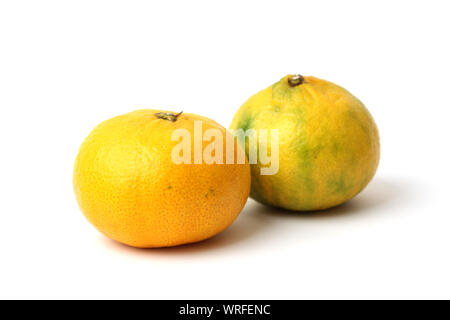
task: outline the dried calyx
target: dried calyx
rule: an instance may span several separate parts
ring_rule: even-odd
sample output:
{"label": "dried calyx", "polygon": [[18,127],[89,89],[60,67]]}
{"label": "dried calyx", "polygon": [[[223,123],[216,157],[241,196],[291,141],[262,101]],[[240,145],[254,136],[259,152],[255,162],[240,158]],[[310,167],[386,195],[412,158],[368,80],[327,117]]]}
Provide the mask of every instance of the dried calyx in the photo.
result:
{"label": "dried calyx", "polygon": [[159,112],[154,115],[159,119],[167,120],[173,122],[175,122],[179,116],[184,112],[182,111],[177,114],[176,114],[169,112]]}
{"label": "dried calyx", "polygon": [[305,80],[303,76],[299,74],[297,74],[288,77],[288,82],[291,87],[293,87],[303,84]]}

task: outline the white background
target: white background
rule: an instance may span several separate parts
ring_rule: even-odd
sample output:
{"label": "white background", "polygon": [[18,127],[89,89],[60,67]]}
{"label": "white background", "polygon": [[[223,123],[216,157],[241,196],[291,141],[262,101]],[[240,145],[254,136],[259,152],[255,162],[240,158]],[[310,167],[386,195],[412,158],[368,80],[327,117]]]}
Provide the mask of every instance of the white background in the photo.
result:
{"label": "white background", "polygon": [[[151,298],[155,299],[240,298],[288,299],[317,298],[450,298],[449,131],[450,60],[448,1],[149,1],[0,1],[0,106],[1,110],[0,207],[0,298]],[[72,189],[72,169],[79,145],[96,124],[113,116],[141,108],[159,108],[205,115],[228,127],[235,111],[251,95],[275,82],[288,73],[299,73],[323,78],[344,86],[364,102],[376,120],[381,134],[382,157],[378,173],[368,188],[346,205],[328,211],[306,215],[273,210],[250,201],[234,224],[219,236],[199,244],[169,249],[140,250],[123,246],[103,237],[84,218],[77,206]]]}

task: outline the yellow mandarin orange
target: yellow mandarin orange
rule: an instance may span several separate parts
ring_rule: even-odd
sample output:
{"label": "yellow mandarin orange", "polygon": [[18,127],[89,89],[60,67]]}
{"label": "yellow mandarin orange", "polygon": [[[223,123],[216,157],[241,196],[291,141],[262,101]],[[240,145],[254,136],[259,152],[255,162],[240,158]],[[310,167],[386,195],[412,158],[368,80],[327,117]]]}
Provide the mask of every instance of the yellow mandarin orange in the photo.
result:
{"label": "yellow mandarin orange", "polygon": [[[250,191],[250,169],[247,161],[241,164],[219,163],[208,164],[203,161],[199,164],[194,164],[194,154],[190,155],[191,163],[175,164],[172,157],[173,150],[180,143],[171,137],[176,129],[182,129],[191,134],[189,141],[194,152],[194,125],[200,123],[203,132],[213,129],[223,134],[223,139],[214,143],[223,145],[225,163],[226,136],[230,137],[230,133],[219,124],[207,118],[192,114],[177,114],[166,111],[145,109],[136,111],[113,118],[98,125],[85,140],[80,148],[75,164],[73,180],[74,189],[78,203],[85,216],[97,229],[110,238],[125,244],[136,247],[167,247],[200,241],[214,236],[229,226],[242,210]],[[239,146],[235,145],[234,156],[241,150]],[[200,150],[205,151],[207,145],[203,142]]]}

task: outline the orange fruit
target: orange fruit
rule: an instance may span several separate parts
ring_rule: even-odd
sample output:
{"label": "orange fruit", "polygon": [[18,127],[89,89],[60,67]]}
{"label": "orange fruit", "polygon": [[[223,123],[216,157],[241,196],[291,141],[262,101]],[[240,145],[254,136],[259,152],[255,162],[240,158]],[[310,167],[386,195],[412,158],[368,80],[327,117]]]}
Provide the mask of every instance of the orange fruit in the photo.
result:
{"label": "orange fruit", "polygon": [[[331,82],[313,77],[304,77],[300,75],[287,75],[279,81],[249,98],[241,107],[234,117],[230,129],[254,130],[256,132],[274,129],[279,131],[279,143],[277,153],[279,157],[279,171],[272,175],[260,175],[261,168],[267,166],[260,161],[251,164],[252,180],[251,197],[262,203],[295,211],[307,211],[322,210],[342,204],[355,196],[365,188],[375,175],[380,160],[380,144],[377,126],[369,111],[362,102],[345,89]],[[259,136],[258,148],[271,147],[267,137]],[[246,152],[251,153],[256,148],[246,141]]]}
{"label": "orange fruit", "polygon": [[[240,213],[249,195],[250,189],[250,168],[247,161],[241,164],[225,162],[226,136],[231,137],[235,147],[233,156],[236,161],[239,152],[244,152],[225,128],[208,118],[192,114],[175,114],[164,110],[139,110],[110,119],[97,126],[84,141],[75,162],[73,181],[74,189],[79,206],[88,220],[101,232],[108,237],[117,241],[131,246],[145,248],[175,246],[199,241],[212,237],[227,228]],[[185,163],[176,164],[172,159],[172,152],[181,141],[172,138],[174,130],[183,129],[190,134],[189,144],[193,152],[195,145],[194,121],[201,121],[202,133],[212,128],[223,135],[222,141],[210,138],[210,145],[223,146],[223,159],[217,163],[207,164],[205,160],[198,164],[194,163],[194,152],[189,156],[191,164]],[[202,153],[207,152],[208,144],[201,142]],[[215,155],[216,149],[210,154]]]}

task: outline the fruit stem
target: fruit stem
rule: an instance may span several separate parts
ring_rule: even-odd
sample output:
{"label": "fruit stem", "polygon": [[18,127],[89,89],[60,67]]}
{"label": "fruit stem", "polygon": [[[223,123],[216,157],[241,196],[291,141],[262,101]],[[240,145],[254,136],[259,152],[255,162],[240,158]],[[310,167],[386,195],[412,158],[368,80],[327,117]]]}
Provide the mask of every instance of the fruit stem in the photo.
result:
{"label": "fruit stem", "polygon": [[305,80],[303,76],[299,74],[297,74],[288,77],[288,82],[291,87],[294,87],[302,84],[304,81]]}
{"label": "fruit stem", "polygon": [[155,114],[155,116],[159,119],[167,120],[173,122],[175,122],[179,116],[184,112],[182,111],[176,114],[169,112],[160,112]]}

